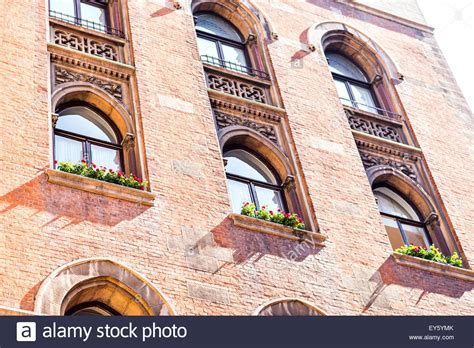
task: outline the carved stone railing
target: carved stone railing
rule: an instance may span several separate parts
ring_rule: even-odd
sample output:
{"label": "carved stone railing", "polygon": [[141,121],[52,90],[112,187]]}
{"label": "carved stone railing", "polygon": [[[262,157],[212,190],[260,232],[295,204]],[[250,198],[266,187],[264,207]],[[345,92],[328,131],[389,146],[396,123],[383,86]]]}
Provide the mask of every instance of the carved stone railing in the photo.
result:
{"label": "carved stone railing", "polygon": [[270,88],[271,84],[270,81],[257,78],[211,65],[205,64],[206,81],[208,88],[225,93],[257,102],[273,105],[271,99]]}
{"label": "carved stone railing", "polygon": [[50,18],[50,42],[62,46],[85,53],[95,56],[118,62],[125,63],[124,50],[125,40],[117,37],[61,21],[54,18]]}
{"label": "carved stone railing", "polygon": [[345,106],[345,112],[351,129],[362,132],[382,138],[400,143],[406,143],[403,133],[403,124],[401,115],[395,114],[389,117],[360,110]]}

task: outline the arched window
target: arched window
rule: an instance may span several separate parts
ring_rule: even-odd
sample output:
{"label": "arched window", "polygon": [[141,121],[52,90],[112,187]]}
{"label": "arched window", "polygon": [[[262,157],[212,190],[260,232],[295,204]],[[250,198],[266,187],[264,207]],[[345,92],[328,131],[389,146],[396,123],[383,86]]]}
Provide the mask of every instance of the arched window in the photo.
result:
{"label": "arched window", "polygon": [[371,85],[365,73],[353,62],[344,56],[337,53],[329,52],[325,54],[335,82],[338,94],[343,104],[374,113],[380,113],[380,108]]}
{"label": "arched window", "polygon": [[281,183],[274,170],[265,163],[265,161],[248,151],[243,149],[233,149],[225,152],[224,156],[228,187],[231,199],[232,208],[234,212],[240,213],[243,202],[253,202],[258,209],[263,205],[267,206],[269,210],[285,209],[285,204],[282,192],[283,189]]}
{"label": "arched window", "polygon": [[57,122],[55,127],[54,148],[55,160],[59,162],[69,162],[75,164],[84,159],[89,165],[93,163],[98,166],[103,166],[109,169],[118,170],[123,170],[122,157],[122,148],[120,144],[121,139],[113,124],[110,123],[106,118],[93,108],[86,106],[73,106],[62,109],[59,113]]}
{"label": "arched window", "polygon": [[404,245],[412,244],[428,248],[432,243],[431,239],[426,230],[425,224],[422,222],[419,214],[413,206],[399,194],[393,190],[387,187],[379,187],[374,189],[374,194],[376,198],[380,213],[381,213],[386,230],[393,249],[396,249]]}
{"label": "arched window", "polygon": [[240,72],[245,73],[251,73],[248,55],[243,38],[239,31],[233,25],[223,18],[215,14],[209,13],[199,13],[195,15],[196,21],[197,42],[201,58],[204,62]]}

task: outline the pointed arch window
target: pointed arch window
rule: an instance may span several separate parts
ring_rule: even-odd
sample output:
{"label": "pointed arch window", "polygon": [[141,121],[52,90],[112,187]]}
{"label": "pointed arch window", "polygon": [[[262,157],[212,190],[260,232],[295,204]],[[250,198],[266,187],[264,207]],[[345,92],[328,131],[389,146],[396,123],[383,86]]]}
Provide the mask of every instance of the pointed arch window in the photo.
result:
{"label": "pointed arch window", "polygon": [[377,100],[371,84],[366,75],[356,64],[346,57],[338,53],[332,52],[327,52],[326,55],[331,73],[332,73],[338,94],[342,103],[349,106],[366,111],[374,113],[380,113],[380,106]]}
{"label": "pointed arch window", "polygon": [[269,210],[277,211],[279,209],[285,210],[286,205],[284,199],[283,192],[283,188],[280,181],[273,168],[266,164],[264,160],[259,158],[252,153],[244,149],[232,149],[224,153],[225,167],[228,186],[233,212],[240,213],[243,202],[251,202],[255,204],[258,210],[263,205],[267,206]]}
{"label": "pointed arch window", "polygon": [[253,73],[251,72],[248,53],[245,45],[245,41],[240,32],[229,22],[222,17],[212,13],[197,13],[195,16],[198,47],[202,60],[207,63],[220,66],[232,70],[247,74]]}
{"label": "pointed arch window", "polygon": [[54,132],[54,148],[55,160],[59,162],[69,162],[74,164],[84,160],[89,164],[93,163],[98,166],[103,166],[115,170],[123,170],[122,153],[122,149],[120,135],[115,126],[103,115],[92,107],[79,105],[62,108],[59,113]]}
{"label": "pointed arch window", "polygon": [[421,216],[414,205],[394,190],[388,187],[378,187],[373,190],[389,239],[394,250],[404,245],[412,244],[428,248],[432,243],[430,236],[427,232],[425,224],[421,221]]}

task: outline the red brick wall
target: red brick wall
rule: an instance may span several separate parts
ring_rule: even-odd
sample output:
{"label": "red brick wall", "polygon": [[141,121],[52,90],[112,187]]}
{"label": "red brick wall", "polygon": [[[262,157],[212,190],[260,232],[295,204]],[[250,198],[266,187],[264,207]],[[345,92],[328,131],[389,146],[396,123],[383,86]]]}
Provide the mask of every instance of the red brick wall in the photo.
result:
{"label": "red brick wall", "polygon": [[36,291],[43,280],[60,265],[85,257],[111,257],[142,273],[169,298],[179,314],[250,314],[263,303],[281,297],[302,297],[330,314],[432,314],[435,307],[437,314],[472,314],[474,296],[473,283],[395,265],[390,257],[391,249],[383,227],[356,147],[325,62],[319,51],[304,55],[302,69],[291,68],[290,58],[300,51],[305,31],[313,24],[326,20],[342,20],[358,28],[380,44],[405,76],[405,81],[396,87],[462,248],[470,259],[474,254],[474,215],[472,211],[473,179],[469,172],[474,166],[470,144],[473,138],[467,110],[461,107],[457,87],[450,82],[452,78],[431,36],[386,20],[339,7],[339,11],[331,11],[327,2],[257,1],[281,38],[268,46],[278,82],[308,193],[322,232],[328,237],[324,247],[305,249],[296,242],[233,228],[225,218],[230,211],[221,157],[196,44],[192,18],[188,10],[170,11],[157,1],[130,1],[129,10],[147,165],[152,189],[157,195],[155,206],[150,208],[47,183],[43,170],[51,164],[50,135],[48,116],[49,66],[46,44],[47,20],[44,1],[0,3],[0,11],[8,21],[0,26],[2,52],[0,56],[1,162],[4,179],[0,181],[0,284],[0,306],[33,310]]}

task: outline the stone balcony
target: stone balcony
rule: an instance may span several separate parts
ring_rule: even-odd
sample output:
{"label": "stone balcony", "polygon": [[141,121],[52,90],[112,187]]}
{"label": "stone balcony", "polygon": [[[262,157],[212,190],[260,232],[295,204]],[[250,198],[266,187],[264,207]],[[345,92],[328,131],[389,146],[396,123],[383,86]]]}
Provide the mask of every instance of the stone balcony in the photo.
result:
{"label": "stone balcony", "polygon": [[383,110],[379,113],[374,113],[344,105],[344,109],[350,126],[352,130],[368,134],[391,141],[403,144],[407,144],[407,141],[404,135],[403,128],[403,120],[401,115]]}
{"label": "stone balcony", "polygon": [[[121,63],[127,63],[127,55],[125,51],[126,40],[123,33],[119,30],[93,23],[55,12],[51,10],[49,19],[50,29],[50,42],[64,47],[94,56]],[[92,23],[90,26],[86,23]]]}
{"label": "stone balcony", "polygon": [[206,78],[206,82],[209,89],[210,89],[264,104],[275,105],[271,93],[271,82],[267,73],[252,68],[218,60],[218,59],[206,56],[202,56]]}

